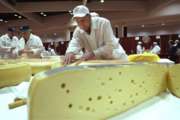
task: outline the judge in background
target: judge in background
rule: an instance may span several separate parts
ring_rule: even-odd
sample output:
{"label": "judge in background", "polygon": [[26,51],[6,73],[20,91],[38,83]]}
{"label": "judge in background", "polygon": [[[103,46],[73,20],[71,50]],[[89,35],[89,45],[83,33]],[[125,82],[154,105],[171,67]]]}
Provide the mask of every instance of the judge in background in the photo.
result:
{"label": "judge in background", "polygon": [[17,55],[18,48],[18,44],[19,40],[18,39],[16,35],[15,37],[16,33],[16,28],[14,27],[9,27],[8,30],[8,32],[0,37],[0,58],[15,58]]}
{"label": "judge in background", "polygon": [[138,54],[142,54],[144,51],[144,47],[143,49],[142,42],[140,40],[137,44],[136,49],[136,53]]}
{"label": "judge in background", "polygon": [[23,26],[21,27],[20,28],[21,34],[21,38],[19,44],[20,42],[19,47],[19,55],[25,55],[27,57],[40,57],[41,52],[44,51],[44,47],[42,41],[40,37],[32,33],[32,31],[29,26]]}
{"label": "judge in background", "polygon": [[151,53],[159,55],[161,50],[161,49],[157,42],[153,42],[153,44],[152,48],[150,52]]}

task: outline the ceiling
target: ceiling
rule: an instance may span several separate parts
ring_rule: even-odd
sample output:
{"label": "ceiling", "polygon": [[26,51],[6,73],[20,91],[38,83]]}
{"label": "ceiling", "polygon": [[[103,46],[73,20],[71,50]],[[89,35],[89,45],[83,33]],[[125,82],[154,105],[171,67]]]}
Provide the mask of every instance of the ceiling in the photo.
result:
{"label": "ceiling", "polygon": [[0,19],[1,31],[7,28],[7,26],[20,26],[25,24],[29,24],[33,29],[34,31],[43,33],[44,32],[64,31],[67,27],[69,23],[71,18],[70,11],[72,11],[75,6],[80,4],[84,4],[88,6],[92,12],[97,12],[102,16],[107,18],[111,20],[112,24],[120,26],[125,25],[129,27],[149,26],[149,27],[156,26],[164,24],[168,25],[173,24],[179,24],[180,18],[180,0],[104,0],[103,4],[100,1],[102,0],[0,0]]}

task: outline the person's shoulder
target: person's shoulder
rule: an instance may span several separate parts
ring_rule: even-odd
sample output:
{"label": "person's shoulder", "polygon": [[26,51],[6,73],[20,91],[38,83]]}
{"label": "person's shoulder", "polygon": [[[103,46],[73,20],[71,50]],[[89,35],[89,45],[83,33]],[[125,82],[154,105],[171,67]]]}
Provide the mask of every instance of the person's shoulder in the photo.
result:
{"label": "person's shoulder", "polygon": [[7,38],[8,36],[9,35],[5,34],[1,36],[0,37],[0,38],[4,39],[2,38]]}
{"label": "person's shoulder", "polygon": [[33,39],[37,39],[41,40],[41,38],[39,36],[32,33],[31,32],[31,37],[32,35]]}
{"label": "person's shoulder", "polygon": [[101,17],[94,17],[92,18],[94,22],[102,22],[107,23],[105,22],[110,22],[107,18]]}

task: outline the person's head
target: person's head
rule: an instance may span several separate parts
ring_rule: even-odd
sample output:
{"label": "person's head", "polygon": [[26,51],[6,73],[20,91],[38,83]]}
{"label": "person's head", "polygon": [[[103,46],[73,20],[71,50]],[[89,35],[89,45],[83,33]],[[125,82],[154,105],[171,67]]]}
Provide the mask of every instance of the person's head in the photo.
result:
{"label": "person's head", "polygon": [[143,43],[147,44],[151,42],[151,40],[149,36],[144,36],[142,39]]}
{"label": "person's head", "polygon": [[8,30],[8,35],[11,39],[15,34],[16,30],[15,27],[9,27]]}
{"label": "person's head", "polygon": [[142,45],[142,42],[140,41],[139,40],[138,45]]}
{"label": "person's head", "polygon": [[153,46],[155,46],[159,44],[157,42],[153,42]]}
{"label": "person's head", "polygon": [[91,21],[91,16],[89,10],[86,6],[82,5],[78,5],[80,6],[76,6],[73,10],[73,19],[75,19],[79,27],[85,31],[88,31],[90,29]]}
{"label": "person's head", "polygon": [[20,26],[21,36],[24,37],[25,39],[29,39],[30,33],[31,35],[31,30],[29,26],[22,26],[21,28]]}

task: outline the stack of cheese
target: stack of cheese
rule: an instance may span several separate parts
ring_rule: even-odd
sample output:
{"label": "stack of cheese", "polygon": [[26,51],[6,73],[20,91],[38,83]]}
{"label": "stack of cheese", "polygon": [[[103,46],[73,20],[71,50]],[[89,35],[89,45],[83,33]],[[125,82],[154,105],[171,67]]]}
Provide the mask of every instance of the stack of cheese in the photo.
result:
{"label": "stack of cheese", "polygon": [[29,92],[29,100],[28,104],[29,114],[29,120],[51,120],[49,119],[58,120],[103,120],[116,115],[129,109],[157,95],[166,90],[167,86],[166,85],[167,67],[163,65],[157,64],[134,64],[130,65],[114,65],[108,66],[104,65],[100,65],[97,67],[93,66],[89,67],[65,67],[52,70],[47,72],[43,72],[36,75],[32,81]]}
{"label": "stack of cheese", "polygon": [[18,84],[25,80],[29,80],[31,76],[31,69],[29,65],[24,63],[11,62],[1,61],[0,64],[0,87],[10,86]]}

